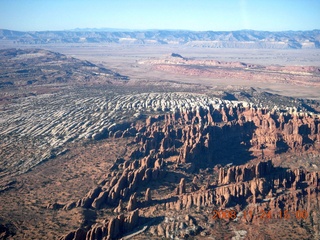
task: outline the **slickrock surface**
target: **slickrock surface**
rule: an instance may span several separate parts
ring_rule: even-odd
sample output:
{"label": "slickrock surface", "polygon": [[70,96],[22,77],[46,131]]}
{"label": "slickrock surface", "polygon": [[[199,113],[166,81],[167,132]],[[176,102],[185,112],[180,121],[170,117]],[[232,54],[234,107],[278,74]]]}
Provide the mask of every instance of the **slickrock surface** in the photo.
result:
{"label": "slickrock surface", "polygon": [[[103,92],[92,89],[89,94],[85,88],[76,91],[62,92],[54,94],[44,94],[39,97],[29,97],[17,100],[7,106],[8,110],[0,112],[1,118],[0,132],[1,136],[1,145],[2,165],[5,170],[1,173],[1,177],[13,172],[24,172],[41,162],[49,159],[66,151],[65,145],[70,142],[80,139],[92,139],[97,140],[110,137],[135,136],[138,130],[130,127],[131,123],[127,120],[133,119],[137,119],[141,116],[141,112],[169,111],[182,106],[189,108],[199,105],[204,106],[210,102],[217,104],[222,103],[223,101],[203,95],[179,93],[170,93],[166,94],[154,93],[145,93],[133,95],[123,95],[117,94],[112,90],[107,89]],[[21,150],[19,146],[13,147],[13,145],[19,144],[20,140],[25,142],[25,147]],[[16,154],[22,158],[20,162],[12,161],[18,157]],[[12,157],[12,149],[17,150]]]}

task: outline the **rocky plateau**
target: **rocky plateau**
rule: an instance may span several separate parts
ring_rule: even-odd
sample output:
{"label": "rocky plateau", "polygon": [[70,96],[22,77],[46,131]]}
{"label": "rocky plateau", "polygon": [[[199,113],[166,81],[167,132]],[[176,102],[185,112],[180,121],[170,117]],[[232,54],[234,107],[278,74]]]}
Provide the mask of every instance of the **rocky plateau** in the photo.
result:
{"label": "rocky plateau", "polygon": [[[81,240],[124,239],[319,239],[320,233],[320,115],[319,101],[282,96],[250,87],[214,88],[170,81],[137,85],[128,77],[106,67],[51,51],[38,49],[1,49],[0,80],[1,84],[0,119],[0,239],[42,239]],[[309,83],[315,88],[319,87],[319,67],[268,66],[234,62],[185,58],[174,53],[164,58],[150,58],[136,61],[143,65],[151,65],[157,71],[176,71],[182,74],[211,74],[223,79],[224,75],[240,79],[252,74],[252,81],[268,76],[268,80],[277,82],[289,77],[288,84],[300,84]],[[11,34],[13,39],[25,33],[1,32],[6,35]]]}
{"label": "rocky plateau", "polygon": [[139,62],[140,64],[151,65],[153,70],[178,74],[180,75],[199,76],[222,79],[236,79],[239,81],[243,80],[256,81],[266,81],[272,83],[287,83],[301,85],[320,86],[320,68],[313,66],[286,66],[272,65],[266,66],[240,62],[229,62],[213,60],[202,60],[186,58],[176,53],[171,54],[157,59],[144,60]]}

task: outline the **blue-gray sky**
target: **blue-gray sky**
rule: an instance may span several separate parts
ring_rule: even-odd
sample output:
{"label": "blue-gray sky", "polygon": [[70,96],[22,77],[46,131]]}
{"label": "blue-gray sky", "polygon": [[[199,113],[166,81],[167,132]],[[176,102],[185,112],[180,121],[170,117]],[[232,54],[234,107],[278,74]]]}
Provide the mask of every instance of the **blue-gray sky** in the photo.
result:
{"label": "blue-gray sky", "polygon": [[305,30],[320,29],[320,0],[0,0],[0,28],[5,29],[28,31],[53,30],[65,30],[79,28],[113,28],[136,29],[183,29],[205,31],[203,30],[224,31],[248,29],[274,31],[291,30]]}

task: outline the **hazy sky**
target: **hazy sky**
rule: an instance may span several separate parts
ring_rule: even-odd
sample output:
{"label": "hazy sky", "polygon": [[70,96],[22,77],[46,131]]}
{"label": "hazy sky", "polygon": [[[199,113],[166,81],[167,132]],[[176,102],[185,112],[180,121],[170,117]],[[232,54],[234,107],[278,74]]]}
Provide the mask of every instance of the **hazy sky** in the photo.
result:
{"label": "hazy sky", "polygon": [[215,31],[248,29],[276,31],[287,30],[305,30],[320,29],[320,0],[0,0],[0,28],[15,30],[64,30],[78,28],[114,28],[137,29],[177,29],[200,30],[211,30]]}

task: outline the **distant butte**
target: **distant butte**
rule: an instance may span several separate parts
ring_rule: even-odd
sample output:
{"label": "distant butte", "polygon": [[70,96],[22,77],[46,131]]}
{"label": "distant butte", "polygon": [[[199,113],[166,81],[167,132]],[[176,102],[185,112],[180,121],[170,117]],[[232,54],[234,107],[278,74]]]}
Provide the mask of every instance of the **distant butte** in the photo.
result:
{"label": "distant butte", "polygon": [[168,56],[176,58],[186,59],[184,57],[183,58],[180,54],[174,53],[172,53]]}
{"label": "distant butte", "polygon": [[301,85],[320,86],[320,67],[314,66],[287,66],[271,65],[267,66],[241,62],[229,62],[225,61],[184,58],[180,54],[172,53],[171,54],[163,57],[140,61],[139,63],[142,64],[150,65],[152,69],[164,72],[168,72],[179,75],[188,75],[192,76],[214,78],[227,79],[231,78],[239,80],[247,80],[267,82],[290,83]]}

